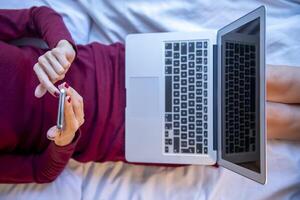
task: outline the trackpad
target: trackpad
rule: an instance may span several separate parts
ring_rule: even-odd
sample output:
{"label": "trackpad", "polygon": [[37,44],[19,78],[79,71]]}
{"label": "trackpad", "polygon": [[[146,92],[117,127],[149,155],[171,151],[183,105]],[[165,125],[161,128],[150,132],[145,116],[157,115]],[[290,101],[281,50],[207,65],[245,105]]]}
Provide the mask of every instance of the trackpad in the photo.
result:
{"label": "trackpad", "polygon": [[127,102],[128,107],[127,108],[127,112],[133,117],[151,118],[160,116],[159,115],[159,77],[131,77],[129,80],[129,88],[127,88],[128,95]]}

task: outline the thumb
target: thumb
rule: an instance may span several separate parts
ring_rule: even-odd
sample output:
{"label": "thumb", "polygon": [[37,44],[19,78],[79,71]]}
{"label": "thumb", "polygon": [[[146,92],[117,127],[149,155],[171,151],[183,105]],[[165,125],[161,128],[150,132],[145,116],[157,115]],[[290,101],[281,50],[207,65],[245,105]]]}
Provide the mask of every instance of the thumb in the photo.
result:
{"label": "thumb", "polygon": [[47,91],[45,87],[42,87],[44,86],[40,84],[36,87],[35,92],[35,97],[40,98],[45,95]]}
{"label": "thumb", "polygon": [[51,127],[47,132],[47,138],[50,140],[54,140],[58,135],[59,137],[60,131],[56,126],[55,126]]}

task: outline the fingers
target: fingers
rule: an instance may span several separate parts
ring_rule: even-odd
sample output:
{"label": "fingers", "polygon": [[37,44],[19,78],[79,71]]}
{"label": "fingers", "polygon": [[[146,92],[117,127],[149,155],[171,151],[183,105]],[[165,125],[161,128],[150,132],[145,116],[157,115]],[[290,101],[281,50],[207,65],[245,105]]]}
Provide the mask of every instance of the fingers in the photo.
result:
{"label": "fingers", "polygon": [[58,61],[62,67],[66,70],[70,67],[70,63],[67,59],[65,53],[61,52],[60,49],[56,48],[55,47],[52,51],[52,53]]}
{"label": "fingers", "polygon": [[57,97],[57,96],[59,93],[58,89],[57,89],[49,79],[49,78],[45,72],[44,71],[39,64],[38,62],[37,64],[35,64],[33,69],[37,76],[42,86],[48,90],[53,96]]}
{"label": "fingers", "polygon": [[66,95],[70,96],[72,103],[74,113],[76,118],[79,123],[80,127],[84,122],[84,113],[83,98],[79,95],[77,91],[71,87],[66,83],[64,83],[59,86],[60,90],[61,88],[65,88],[66,90]]}
{"label": "fingers", "polygon": [[267,100],[269,101],[285,103],[300,103],[300,94],[299,90],[300,86],[300,68],[288,66],[283,66],[269,65],[267,68]]}
{"label": "fingers", "polygon": [[65,125],[65,129],[67,133],[75,133],[79,126],[77,119],[76,119],[72,104],[72,100],[70,96],[67,96],[65,100],[65,108],[64,113]]}
{"label": "fingers", "polygon": [[53,53],[49,51],[49,53],[48,51],[45,55],[47,59],[50,63],[55,71],[58,75],[63,75],[65,72],[65,70],[62,66],[58,61],[54,55],[53,54]]}
{"label": "fingers", "polygon": [[[47,56],[43,56],[39,57],[38,61],[39,65],[43,68],[46,73],[48,77],[52,82],[56,82],[58,79],[59,75],[54,71],[53,67],[48,61],[46,57]],[[48,54],[50,53],[45,53]]]}
{"label": "fingers", "polygon": [[[63,79],[69,68],[71,63],[74,59],[73,59],[69,63],[67,52],[68,48],[64,47],[66,45],[62,45],[62,47],[57,47],[47,52],[43,55],[39,57],[38,62],[34,67],[34,70],[37,75],[40,82],[42,86],[38,86],[35,91],[35,96],[39,98],[43,96],[44,95],[46,90],[48,90],[52,95],[59,90],[55,90],[54,84],[58,81]],[[63,41],[62,44],[64,44]]]}
{"label": "fingers", "polygon": [[35,96],[38,98],[40,98],[46,94],[47,90],[45,89],[46,88],[41,85],[43,84],[40,84],[36,87],[35,92]]}
{"label": "fingers", "polygon": [[299,140],[300,138],[300,106],[296,105],[292,105],[279,103],[267,102],[267,134],[269,139],[278,139]]}
{"label": "fingers", "polygon": [[55,126],[51,127],[48,131],[47,133],[47,137],[49,140],[53,140],[57,145],[62,146],[69,144],[72,140],[74,136],[75,133],[79,127],[79,124],[77,120],[73,111],[73,107],[71,101],[70,96],[67,96],[64,103],[64,120],[65,120],[63,129],[59,129]]}
{"label": "fingers", "polygon": [[60,130],[56,128],[58,127],[54,126],[50,128],[47,133],[47,138],[50,140],[55,140],[55,138],[57,138],[59,136],[60,132]]}

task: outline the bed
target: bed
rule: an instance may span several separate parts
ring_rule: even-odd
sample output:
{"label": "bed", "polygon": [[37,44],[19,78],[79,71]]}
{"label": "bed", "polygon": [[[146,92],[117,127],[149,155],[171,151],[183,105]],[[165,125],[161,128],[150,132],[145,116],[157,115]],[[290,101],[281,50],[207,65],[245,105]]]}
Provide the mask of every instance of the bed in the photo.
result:
{"label": "bed", "polygon": [[[115,163],[79,163],[74,160],[70,160],[66,168],[54,182],[47,184],[0,184],[0,199],[31,199],[49,199],[53,200],[60,199],[84,200],[127,199],[273,199],[300,199],[300,142],[268,141],[267,147],[268,176],[267,184],[263,186],[221,167],[199,166],[191,166],[174,168],[130,165],[119,162]],[[10,0],[0,2],[0,8],[25,8],[35,5],[47,5],[53,8],[61,14],[75,41],[79,44],[85,44],[93,41],[97,41],[108,44],[117,41],[123,42],[127,34],[141,32],[182,31],[197,31],[205,29],[218,29],[262,4],[267,7],[267,63],[274,64],[282,64],[300,66],[300,1],[255,1],[235,1],[225,0],[221,1],[195,0],[186,1],[180,0],[101,0],[75,0],[53,1],[49,0],[35,1]]]}

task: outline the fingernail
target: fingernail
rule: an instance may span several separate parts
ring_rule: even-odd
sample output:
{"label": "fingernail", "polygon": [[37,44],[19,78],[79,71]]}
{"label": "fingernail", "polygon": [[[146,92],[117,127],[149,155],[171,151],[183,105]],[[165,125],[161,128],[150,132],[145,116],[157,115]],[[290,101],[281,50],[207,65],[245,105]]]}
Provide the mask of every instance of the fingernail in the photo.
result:
{"label": "fingernail", "polygon": [[59,97],[59,93],[56,91],[55,90],[54,95],[57,97]]}
{"label": "fingernail", "polygon": [[71,102],[71,98],[68,98],[68,102],[70,103]]}
{"label": "fingernail", "polygon": [[65,83],[65,87],[68,88],[69,88],[69,84],[67,83]]}

